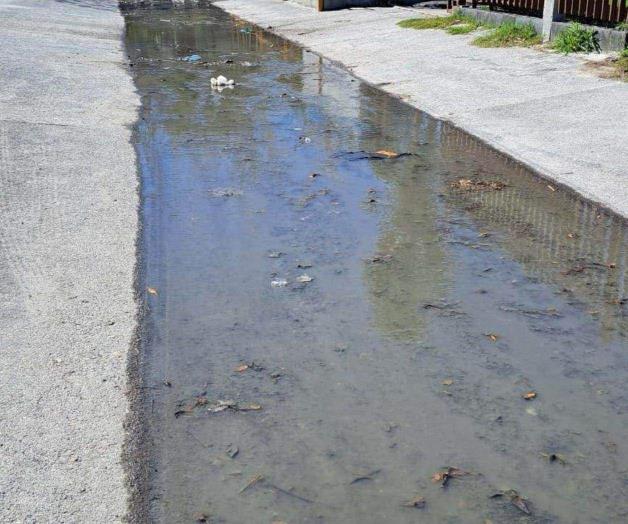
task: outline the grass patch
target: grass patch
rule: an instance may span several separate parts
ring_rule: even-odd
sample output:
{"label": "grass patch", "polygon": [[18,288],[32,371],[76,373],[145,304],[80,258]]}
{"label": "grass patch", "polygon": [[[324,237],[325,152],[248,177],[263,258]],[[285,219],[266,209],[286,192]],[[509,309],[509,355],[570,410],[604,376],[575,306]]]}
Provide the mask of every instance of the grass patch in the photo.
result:
{"label": "grass patch", "polygon": [[558,51],[566,54],[576,52],[590,53],[591,52],[599,52],[600,48],[596,31],[592,29],[588,29],[576,22],[572,22],[567,28],[558,34],[553,43],[553,48]]}
{"label": "grass patch", "polygon": [[473,31],[479,28],[481,24],[475,18],[456,12],[446,17],[421,18],[409,19],[398,22],[399,27],[421,30],[426,29],[442,29],[446,30],[451,34],[465,34]]}
{"label": "grass patch", "polygon": [[628,49],[624,49],[620,54],[618,58],[614,63],[616,69],[620,78],[624,80],[628,80]]}
{"label": "grass patch", "polygon": [[532,24],[519,24],[512,22],[506,22],[493,29],[487,34],[478,37],[471,43],[479,47],[527,47],[541,43],[541,38],[536,31]]}
{"label": "grass patch", "polygon": [[622,22],[618,23],[615,27],[615,29],[620,30],[624,30],[628,31],[628,21],[624,22]]}

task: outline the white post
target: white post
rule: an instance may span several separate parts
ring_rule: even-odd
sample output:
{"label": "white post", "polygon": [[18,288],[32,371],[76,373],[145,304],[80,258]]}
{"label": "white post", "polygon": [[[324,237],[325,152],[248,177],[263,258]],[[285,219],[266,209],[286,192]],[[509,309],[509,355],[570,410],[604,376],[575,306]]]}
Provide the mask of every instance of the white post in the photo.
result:
{"label": "white post", "polygon": [[544,43],[549,42],[551,33],[552,22],[557,19],[558,11],[559,0],[544,0],[543,19],[542,39]]}

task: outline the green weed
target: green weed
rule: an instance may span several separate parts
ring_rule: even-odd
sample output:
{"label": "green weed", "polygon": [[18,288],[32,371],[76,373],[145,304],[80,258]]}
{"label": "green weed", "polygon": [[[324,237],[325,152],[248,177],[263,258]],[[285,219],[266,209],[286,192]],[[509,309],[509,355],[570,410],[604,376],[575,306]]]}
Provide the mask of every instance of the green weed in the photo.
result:
{"label": "green weed", "polygon": [[587,53],[594,52],[599,52],[600,48],[596,31],[592,29],[588,29],[576,22],[572,22],[568,27],[557,35],[553,43],[553,48],[565,54],[576,52],[582,52]]}
{"label": "green weed", "polygon": [[506,22],[492,29],[488,34],[477,37],[471,44],[481,47],[527,47],[541,43],[541,39],[532,24],[519,24],[512,22]]}

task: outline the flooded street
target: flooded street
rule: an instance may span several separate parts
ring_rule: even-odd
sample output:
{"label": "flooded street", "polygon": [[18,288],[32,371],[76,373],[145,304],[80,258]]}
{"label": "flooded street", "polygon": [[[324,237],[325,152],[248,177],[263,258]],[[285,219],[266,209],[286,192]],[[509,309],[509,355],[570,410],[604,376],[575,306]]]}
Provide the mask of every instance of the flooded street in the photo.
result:
{"label": "flooded street", "polygon": [[[135,133],[142,185],[142,283],[147,304],[143,375],[150,470],[147,513],[154,522],[277,523],[505,523],[520,522],[611,523],[628,521],[628,346],[628,229],[625,222],[541,180],[470,137],[362,83],[323,59],[210,7],[187,9],[139,9],[126,13],[126,44],[143,109]],[[211,88],[210,79],[219,75],[235,80],[235,87]]]}

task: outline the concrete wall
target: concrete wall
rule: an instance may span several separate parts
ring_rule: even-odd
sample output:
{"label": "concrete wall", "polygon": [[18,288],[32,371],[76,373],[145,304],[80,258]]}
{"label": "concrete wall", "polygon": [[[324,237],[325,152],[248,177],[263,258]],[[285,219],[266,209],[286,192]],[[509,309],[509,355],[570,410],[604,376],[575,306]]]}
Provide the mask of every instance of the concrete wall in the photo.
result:
{"label": "concrete wall", "polygon": [[[515,22],[521,24],[531,23],[539,34],[542,34],[543,24],[543,19],[539,17],[533,17],[509,13],[505,13],[493,11],[488,11],[464,7],[460,8],[464,13],[484,22],[495,24],[500,24],[506,22]],[[603,51],[620,51],[624,49],[628,41],[628,32],[613,29],[594,26],[587,26],[596,30],[600,46]],[[553,22],[551,27],[550,40],[554,38],[570,24],[566,22]]]}

